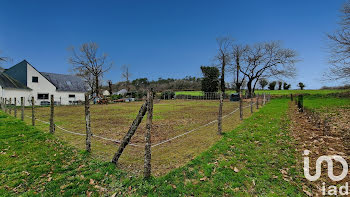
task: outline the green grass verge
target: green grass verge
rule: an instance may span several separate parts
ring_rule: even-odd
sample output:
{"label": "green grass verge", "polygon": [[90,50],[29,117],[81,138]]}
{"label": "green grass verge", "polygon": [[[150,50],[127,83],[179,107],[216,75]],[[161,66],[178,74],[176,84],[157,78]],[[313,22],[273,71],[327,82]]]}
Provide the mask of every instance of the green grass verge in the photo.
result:
{"label": "green grass verge", "polygon": [[20,194],[24,196],[83,196],[91,192],[92,196],[99,196],[100,192],[105,193],[118,190],[119,187],[122,191],[120,179],[126,175],[119,170],[112,164],[91,159],[87,153],[79,153],[74,149],[61,142],[51,135],[43,132],[35,128],[26,125],[21,121],[6,115],[0,111],[0,196],[17,196]]}
{"label": "green grass verge", "polygon": [[348,97],[340,97],[336,95],[305,95],[304,98],[304,107],[313,111],[326,111],[339,108],[350,108],[350,98]]}
{"label": "green grass verge", "polygon": [[185,195],[208,196],[304,196],[298,183],[300,172],[296,167],[296,155],[292,140],[288,134],[289,121],[287,117],[288,99],[274,99],[264,107],[247,119],[233,131],[225,133],[222,140],[183,167],[177,169],[162,177],[152,179],[144,182],[141,178],[125,178],[125,174],[109,163],[94,160],[85,153],[78,153],[75,149],[67,147],[51,135],[42,132],[0,112],[0,196],[8,196],[22,194],[26,196],[38,195],[49,196],[73,196],[86,195],[88,191],[94,192],[95,196],[114,192],[126,195],[169,196],[181,196]]}
{"label": "green grass verge", "polygon": [[[299,94],[311,94],[324,95],[334,93],[349,92],[350,90],[256,90],[255,93],[260,93],[258,94],[264,93],[268,93],[272,95],[280,95]],[[186,95],[199,96],[203,96],[203,92],[201,91],[180,91],[176,92],[176,95]],[[228,93],[234,93],[236,92],[231,90],[229,91],[225,91]]]}
{"label": "green grass verge", "polygon": [[300,173],[300,169],[296,169],[296,153],[288,133],[289,120],[287,119],[288,99],[275,99],[270,103],[245,121],[233,131],[225,134],[222,140],[185,166],[175,170],[163,177],[154,179],[149,182],[134,181],[131,185],[137,185],[137,190],[135,191],[138,195],[159,196],[183,196],[181,195],[207,196],[303,196],[303,193],[298,185]]}

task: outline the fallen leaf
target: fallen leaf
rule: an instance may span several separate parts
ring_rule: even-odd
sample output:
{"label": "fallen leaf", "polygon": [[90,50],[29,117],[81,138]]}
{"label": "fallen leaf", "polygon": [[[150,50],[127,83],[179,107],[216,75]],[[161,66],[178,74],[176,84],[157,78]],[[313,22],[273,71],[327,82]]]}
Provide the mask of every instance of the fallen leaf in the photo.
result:
{"label": "fallen leaf", "polygon": [[206,181],[207,179],[207,177],[204,177],[199,180],[201,181]]}
{"label": "fallen leaf", "polygon": [[92,185],[95,183],[93,179],[90,179],[89,184]]}

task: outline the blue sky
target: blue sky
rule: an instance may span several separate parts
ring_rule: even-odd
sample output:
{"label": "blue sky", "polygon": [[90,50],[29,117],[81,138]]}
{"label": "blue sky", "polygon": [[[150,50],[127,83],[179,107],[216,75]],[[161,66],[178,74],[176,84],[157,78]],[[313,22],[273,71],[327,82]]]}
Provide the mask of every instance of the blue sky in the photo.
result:
{"label": "blue sky", "polygon": [[[345,0],[295,0],[291,1],[281,0],[268,0],[194,1],[189,0],[163,1],[34,1],[26,1],[6,0],[1,2],[0,11],[0,48],[2,55],[11,57],[14,61],[3,66],[7,67],[26,59],[41,72],[68,73],[71,67],[68,62],[69,53],[67,49],[71,46],[78,46],[85,42],[93,41],[99,44],[101,51],[107,53],[115,66],[105,76],[105,80],[110,79],[114,82],[121,81],[121,65],[129,64],[133,79],[140,77],[146,77],[150,79],[165,78],[182,78],[188,75],[201,77],[200,66],[211,64],[217,48],[216,37],[230,35],[239,43],[251,44],[257,42],[277,40],[282,41],[283,46],[296,50],[301,61],[296,64],[298,71],[297,79],[286,80],[292,84],[292,88],[296,88],[296,84],[300,81],[304,82],[309,89],[319,88],[330,83],[319,82],[323,73],[327,68],[327,44],[326,33],[332,32],[336,29],[340,14],[339,10]],[[329,85],[338,85],[334,82]]]}

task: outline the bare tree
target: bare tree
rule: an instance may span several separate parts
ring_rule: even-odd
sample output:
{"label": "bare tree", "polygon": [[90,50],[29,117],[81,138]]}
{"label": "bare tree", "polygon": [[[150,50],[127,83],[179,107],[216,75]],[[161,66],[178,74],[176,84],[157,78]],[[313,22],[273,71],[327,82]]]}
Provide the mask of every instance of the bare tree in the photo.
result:
{"label": "bare tree", "polygon": [[348,0],[343,6],[341,10],[342,14],[340,24],[340,28],[333,34],[329,34],[327,35],[330,41],[329,45],[331,54],[330,57],[329,62],[331,66],[328,72],[325,73],[326,79],[333,80],[346,80],[350,81],[350,1]]}
{"label": "bare tree", "polygon": [[81,45],[78,51],[75,50],[73,46],[71,49],[73,55],[69,58],[69,62],[73,65],[73,70],[79,75],[83,77],[87,81],[89,86],[92,87],[92,91],[98,95],[100,86],[100,80],[105,72],[106,72],[111,68],[113,63],[107,61],[107,57],[108,58],[107,54],[98,54],[98,45],[93,42],[85,43]]}
{"label": "bare tree", "polygon": [[109,80],[107,81],[108,85],[108,90],[111,96],[113,93],[113,87],[112,86],[113,84],[111,80]]}
{"label": "bare tree", "polygon": [[122,68],[122,77],[124,80],[125,81],[125,85],[128,91],[130,90],[130,86],[128,85],[130,85],[130,81],[131,73],[129,71],[129,65],[123,65]]}
{"label": "bare tree", "polygon": [[91,72],[87,71],[89,70],[78,69],[80,70],[76,69],[74,71],[76,75],[82,78],[85,82],[89,89],[90,89],[91,93],[95,93],[96,91],[95,92],[96,84],[95,86],[96,82],[95,79]]}
{"label": "bare tree", "polygon": [[297,56],[295,51],[290,49],[286,49],[282,48],[279,42],[269,42],[265,43],[260,43],[256,44],[248,50],[248,54],[246,62],[245,67],[241,67],[240,70],[247,78],[248,97],[251,97],[260,78],[264,78],[273,77],[277,78],[282,76],[287,78],[294,77],[296,73],[296,69],[294,65],[297,60],[296,57]]}
{"label": "bare tree", "polygon": [[234,80],[234,84],[236,92],[240,92],[242,86],[245,80],[245,75],[241,76],[240,75],[240,70],[243,64],[244,64],[247,57],[247,53],[249,49],[249,46],[245,45],[233,45],[232,50],[232,69]]}
{"label": "bare tree", "polygon": [[221,91],[220,96],[220,100],[218,118],[218,133],[222,135],[222,117],[223,99],[225,91],[225,72],[226,66],[230,64],[231,62],[231,52],[233,41],[231,38],[227,37],[223,37],[221,38],[217,38],[218,47],[218,53],[215,58],[218,63],[218,67],[219,67],[221,71],[220,88]]}
{"label": "bare tree", "polygon": [[[0,56],[0,64],[3,62],[7,62],[11,60],[9,57]],[[1,64],[0,67],[0,71],[3,71],[5,69],[3,68],[2,68]]]}

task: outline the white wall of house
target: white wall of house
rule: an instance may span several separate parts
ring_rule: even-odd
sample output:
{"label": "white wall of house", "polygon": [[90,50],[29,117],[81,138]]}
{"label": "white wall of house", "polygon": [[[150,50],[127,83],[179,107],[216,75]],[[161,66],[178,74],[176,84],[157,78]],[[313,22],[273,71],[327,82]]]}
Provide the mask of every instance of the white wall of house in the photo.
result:
{"label": "white wall of house", "polygon": [[[54,100],[59,102],[63,105],[67,105],[74,101],[84,101],[85,97],[83,92],[75,92],[61,91],[57,91],[55,86],[43,76],[35,69],[31,66],[32,65],[27,64],[27,87],[31,88],[32,89],[31,94],[30,96],[34,96],[35,100],[35,105],[40,105],[41,101],[50,101],[50,100],[51,95],[54,95]],[[48,94],[48,95],[47,99],[39,98],[38,99],[38,94]],[[33,82],[33,77],[38,77],[38,82]],[[74,97],[70,97],[70,95],[74,95]]]}
{"label": "white wall of house", "polygon": [[31,90],[15,89],[5,89],[1,88],[0,91],[0,97],[3,98],[7,98],[9,101],[10,97],[12,101],[11,104],[14,104],[14,99],[15,97],[17,101],[16,105],[20,105],[21,99],[21,97],[24,97],[24,101],[26,106],[30,105],[30,100],[27,99],[31,99]]}
{"label": "white wall of house", "polygon": [[[54,100],[61,103],[63,105],[67,105],[71,104],[75,101],[85,101],[85,96],[84,92],[61,91],[57,91],[55,86],[30,65],[27,63],[27,87],[31,88],[31,90],[21,89],[14,89],[4,88],[0,86],[0,97],[3,98],[7,98],[7,99],[11,98],[13,103],[15,97],[17,100],[17,105],[21,105],[20,104],[21,97],[24,97],[26,107],[31,105],[31,98],[34,97],[35,105],[40,105],[42,101],[50,101],[51,95],[54,95]],[[38,94],[47,94],[47,99],[38,99]],[[33,82],[33,77],[37,77],[38,82]]]}

